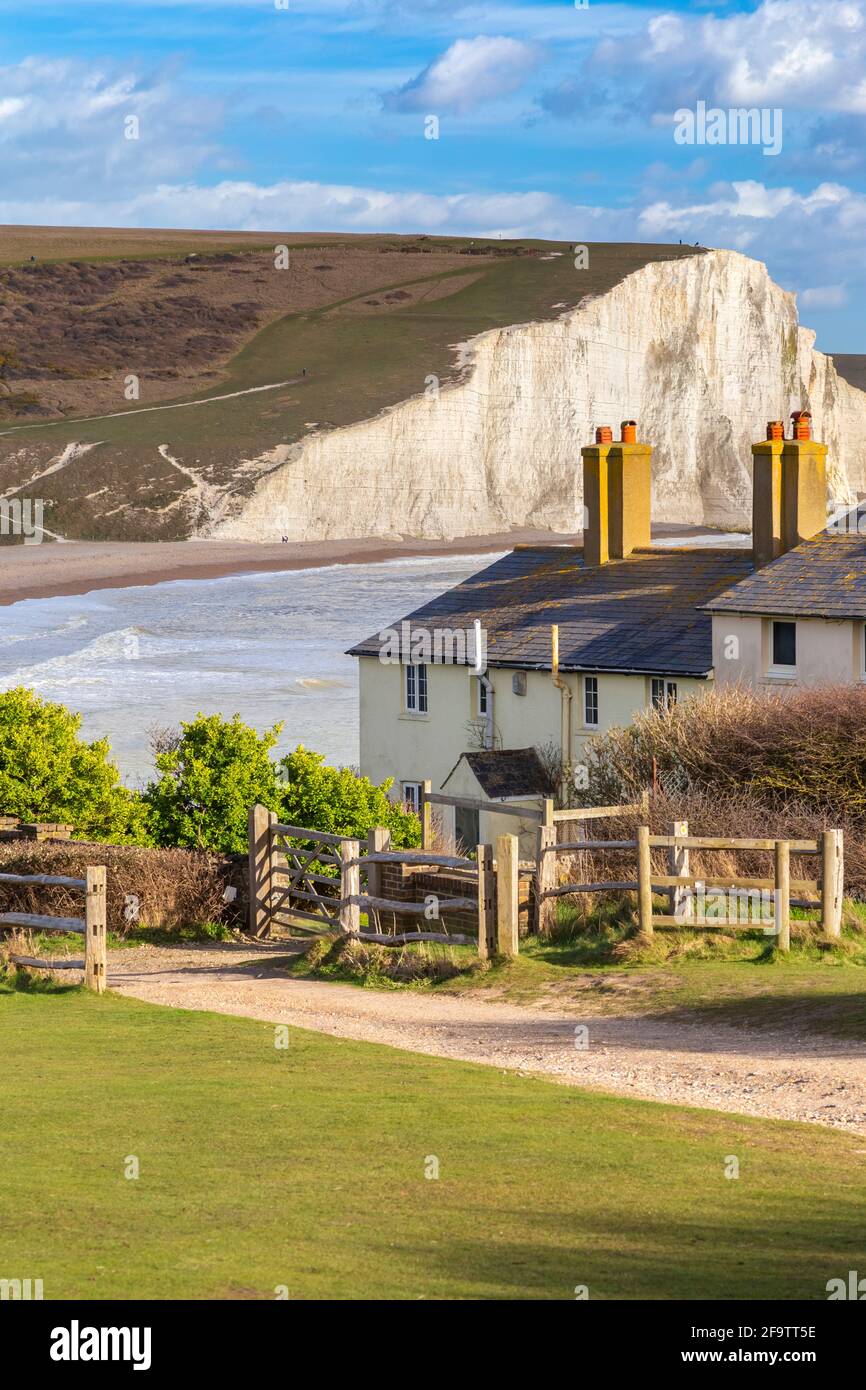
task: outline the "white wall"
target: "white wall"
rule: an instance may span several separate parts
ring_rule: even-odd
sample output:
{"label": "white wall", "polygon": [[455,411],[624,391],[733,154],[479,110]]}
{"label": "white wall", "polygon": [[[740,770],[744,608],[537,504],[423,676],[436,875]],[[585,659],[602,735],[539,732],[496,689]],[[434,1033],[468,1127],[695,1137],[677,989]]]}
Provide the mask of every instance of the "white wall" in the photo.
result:
{"label": "white wall", "polygon": [[[716,681],[722,685],[741,683],[767,688],[797,685],[845,684],[863,681],[863,624],[848,620],[796,619],[796,641],[797,667],[793,676],[771,673],[771,618],[722,613],[713,615],[713,656]],[[786,615],[779,615],[783,621],[791,621]]]}
{"label": "white wall", "polygon": [[[474,724],[479,733],[483,723],[477,712],[477,682],[467,667],[428,665],[428,715],[408,715],[403,708],[404,667],[364,656],[360,660],[360,765],[362,774],[378,782],[391,775],[399,782],[431,780],[433,790],[437,792],[463,752],[483,746],[468,726]],[[551,741],[559,747],[561,734],[561,697],[548,672],[526,672],[526,696],[513,694],[511,668],[496,668],[488,673],[494,688],[494,719],[497,748],[539,747]],[[573,761],[579,764],[586,739],[612,726],[630,724],[634,714],[650,704],[650,677],[603,673],[598,676],[599,728],[587,729],[583,722],[583,693],[581,677],[569,674],[563,677],[572,692]],[[707,689],[707,682],[692,679],[677,679],[678,698]]]}

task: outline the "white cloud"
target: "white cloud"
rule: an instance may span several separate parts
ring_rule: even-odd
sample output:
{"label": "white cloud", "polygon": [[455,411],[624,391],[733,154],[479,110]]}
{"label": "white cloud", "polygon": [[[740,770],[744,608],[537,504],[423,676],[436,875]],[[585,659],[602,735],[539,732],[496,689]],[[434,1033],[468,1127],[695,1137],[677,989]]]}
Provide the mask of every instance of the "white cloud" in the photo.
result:
{"label": "white cloud", "polygon": [[228,179],[213,186],[165,183],[120,200],[45,199],[25,201],[0,197],[0,223],[182,227],[205,229],[416,232],[516,236],[530,235],[553,239],[624,238],[632,233],[635,221],[631,212],[578,205],[545,192],[434,195],[417,191],[392,192],[365,186],[286,181],[265,185]]}
{"label": "white cloud", "polygon": [[543,53],[537,46],[506,37],[477,36],[471,39],[459,39],[412,80],[396,91],[385,95],[382,102],[394,111],[462,114],[484,103],[509,95],[517,90],[542,61]]}
{"label": "white cloud", "polygon": [[[161,179],[177,179],[196,171],[206,162],[222,157],[216,136],[223,122],[223,103],[185,87],[172,64],[143,75],[119,63],[94,64],[74,59],[32,57],[13,65],[0,66],[0,158],[6,195],[14,188],[18,196],[40,197],[47,187],[60,199],[85,187],[97,201],[113,190],[132,190]],[[127,117],[138,118],[137,138],[131,139]]]}
{"label": "white cloud", "polygon": [[0,100],[0,120],[8,119],[20,113],[25,108],[26,103],[23,99],[10,97]]}
{"label": "white cloud", "polygon": [[848,295],[845,285],[831,285],[829,286],[807,288],[801,292],[799,298],[802,305],[807,308],[830,309],[844,307],[848,302]]}
{"label": "white cloud", "polygon": [[[657,14],[630,35],[600,42],[588,62],[580,84],[569,79],[545,95],[541,104],[555,115],[568,115],[578,107],[577,88],[587,82],[597,89],[602,82],[614,104],[649,114],[671,111],[700,99],[721,106],[781,106],[786,109],[866,114],[866,0],[763,0],[754,10],[718,15]],[[628,84],[621,81],[624,71],[629,73]],[[569,82],[575,86],[571,100]]]}
{"label": "white cloud", "polygon": [[687,225],[705,226],[721,219],[732,221],[743,219],[775,222],[790,231],[794,226],[825,221],[828,214],[840,227],[857,225],[866,214],[866,197],[842,185],[830,183],[821,184],[808,193],[801,193],[791,187],[771,188],[757,181],[740,181],[718,187],[712,200],[676,206],[668,201],[657,201],[644,208],[638,221],[648,234],[665,234],[680,230]]}

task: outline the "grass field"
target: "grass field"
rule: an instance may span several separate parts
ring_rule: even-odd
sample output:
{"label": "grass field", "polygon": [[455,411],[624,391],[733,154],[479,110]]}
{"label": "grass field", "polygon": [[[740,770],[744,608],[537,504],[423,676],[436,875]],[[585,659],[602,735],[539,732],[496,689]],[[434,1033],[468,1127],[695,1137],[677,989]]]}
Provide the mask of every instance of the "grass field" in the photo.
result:
{"label": "grass field", "polygon": [[[280,1285],[293,1297],[572,1299],[577,1285],[588,1285],[590,1298],[826,1298],[826,1280],[845,1274],[862,1254],[866,1181],[861,1140],[824,1130],[591,1095],[540,1080],[292,1030],[287,1050],[275,1049],[273,1026],[241,1019],[170,1010],[74,990],[26,993],[0,990],[2,1076],[0,1277],[43,1278],[46,1298],[272,1298]],[[739,1157],[740,1179],[723,1176],[728,1155]],[[130,1156],[140,1163],[138,1179],[123,1177]],[[424,1179],[432,1157],[439,1161],[439,1180]]]}

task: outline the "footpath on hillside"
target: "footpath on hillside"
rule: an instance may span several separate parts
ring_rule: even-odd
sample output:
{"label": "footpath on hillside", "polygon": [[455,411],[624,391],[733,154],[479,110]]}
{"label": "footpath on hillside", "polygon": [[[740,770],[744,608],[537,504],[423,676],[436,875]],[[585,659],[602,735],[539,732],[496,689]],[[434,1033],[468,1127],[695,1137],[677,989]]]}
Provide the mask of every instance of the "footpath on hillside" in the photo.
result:
{"label": "footpath on hillside", "polygon": [[580,1000],[532,1008],[501,1002],[478,993],[461,995],[417,990],[384,990],[291,978],[285,974],[286,943],[258,946],[234,942],[216,945],[146,946],[116,950],[109,955],[109,988],[154,1004],[249,1017],[420,1053],[478,1063],[617,1094],[758,1116],[816,1123],[866,1135],[866,1044],[791,1030],[751,1030],[655,1016],[581,1014]]}

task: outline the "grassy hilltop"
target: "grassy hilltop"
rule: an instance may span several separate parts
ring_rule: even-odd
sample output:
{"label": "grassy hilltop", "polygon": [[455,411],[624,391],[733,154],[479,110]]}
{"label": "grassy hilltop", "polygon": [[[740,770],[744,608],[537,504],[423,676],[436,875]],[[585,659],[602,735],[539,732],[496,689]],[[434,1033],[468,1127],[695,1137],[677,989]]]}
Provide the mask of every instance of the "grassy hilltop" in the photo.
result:
{"label": "grassy hilltop", "polygon": [[[416,236],[245,234],[6,227],[0,238],[0,489],[25,488],[39,478],[38,493],[47,503],[45,525],[63,535],[110,539],[175,539],[190,533],[205,507],[227,492],[247,493],[263,468],[245,462],[318,429],[351,424],[423,391],[427,376],[454,377],[459,344],[485,329],[554,318],[589,295],[601,294],[649,261],[694,255],[694,247],[589,243],[589,269],[576,270],[571,244]],[[289,268],[275,266],[275,247],[289,247]],[[139,378],[139,399],[125,399],[130,376]],[[170,460],[175,447],[193,479]],[[70,444],[90,446],[70,454],[55,468]],[[2,368],[2,352],[11,352],[11,365]]]}

